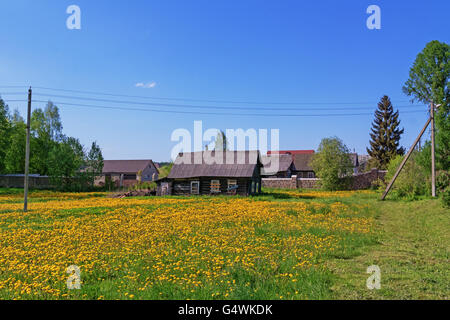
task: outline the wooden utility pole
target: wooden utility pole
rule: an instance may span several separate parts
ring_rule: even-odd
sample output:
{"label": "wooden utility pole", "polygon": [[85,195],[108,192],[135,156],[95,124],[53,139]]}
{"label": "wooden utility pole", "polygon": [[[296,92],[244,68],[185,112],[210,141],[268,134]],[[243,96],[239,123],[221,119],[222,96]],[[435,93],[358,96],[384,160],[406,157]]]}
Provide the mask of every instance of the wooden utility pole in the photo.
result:
{"label": "wooden utility pole", "polygon": [[430,104],[430,108],[431,128],[431,168],[432,182],[431,180],[432,188],[432,197],[436,197],[436,182],[435,161],[435,131],[434,110],[434,104],[432,101]]}
{"label": "wooden utility pole", "polygon": [[29,174],[29,167],[30,145],[30,131],[31,113],[31,109],[32,91],[31,86],[28,91],[28,100],[27,119],[27,123],[26,144],[25,165],[24,198],[24,212],[27,212],[28,208],[28,200]]}
{"label": "wooden utility pole", "polygon": [[396,179],[400,173],[404,165],[411,155],[426,129],[430,123],[432,119],[431,116],[427,121],[425,125],[419,135],[416,139],[412,146],[405,157],[401,163],[394,176],[391,180],[383,194],[380,200],[384,200],[391,188]]}

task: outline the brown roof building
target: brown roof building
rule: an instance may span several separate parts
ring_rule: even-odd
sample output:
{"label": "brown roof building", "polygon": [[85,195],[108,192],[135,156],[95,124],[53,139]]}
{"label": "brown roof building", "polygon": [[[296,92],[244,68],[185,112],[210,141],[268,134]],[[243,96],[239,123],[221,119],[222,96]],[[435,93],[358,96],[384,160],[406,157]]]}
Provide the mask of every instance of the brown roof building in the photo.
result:
{"label": "brown roof building", "polygon": [[311,161],[314,155],[314,153],[299,153],[301,154],[296,154],[292,157],[294,157],[294,163],[295,169],[294,173],[296,174],[298,178],[315,178],[315,174],[313,169],[311,166]]}
{"label": "brown roof building", "polygon": [[302,154],[313,154],[316,152],[313,150],[280,150],[278,151],[268,151],[268,154],[289,154],[293,155]]}
{"label": "brown roof building", "polygon": [[136,174],[137,172],[145,170],[146,167],[150,166],[155,167],[152,160],[104,160],[103,172],[104,174],[109,173],[119,173]]}
{"label": "brown roof building", "polygon": [[210,151],[202,151],[204,152],[180,153],[175,161],[170,173],[167,178],[163,179],[158,182],[158,193],[162,195],[168,194],[181,195],[199,194],[204,195],[227,194],[232,195],[236,194],[247,195],[258,193],[261,191],[261,177],[260,172],[262,165],[260,155],[258,151],[226,151],[222,152]]}
{"label": "brown roof building", "polygon": [[290,178],[293,172],[295,172],[295,167],[292,154],[270,154],[261,157],[264,168],[263,166],[261,173],[262,177]]}
{"label": "brown roof building", "polygon": [[157,180],[158,176],[158,170],[152,160],[104,160],[104,164],[102,174],[103,175],[96,180],[96,185],[102,185],[111,183],[117,187],[120,187],[133,185],[139,182],[148,182]]}
{"label": "brown roof building", "polygon": [[315,174],[310,164],[310,162],[315,152],[314,150],[282,150],[278,151],[268,151],[268,155],[280,154],[281,155],[291,155],[293,162],[293,166],[290,171],[291,175],[297,175],[298,178],[315,178]]}
{"label": "brown roof building", "polygon": [[[314,171],[311,165],[311,161],[315,153],[315,150],[282,150],[280,151],[269,151],[268,155],[280,154],[281,155],[291,155],[293,160],[293,167],[291,170],[291,175],[297,175],[298,178],[315,178],[316,176]],[[359,162],[357,153],[348,153],[349,157],[352,164],[352,168],[355,174],[358,172]]]}

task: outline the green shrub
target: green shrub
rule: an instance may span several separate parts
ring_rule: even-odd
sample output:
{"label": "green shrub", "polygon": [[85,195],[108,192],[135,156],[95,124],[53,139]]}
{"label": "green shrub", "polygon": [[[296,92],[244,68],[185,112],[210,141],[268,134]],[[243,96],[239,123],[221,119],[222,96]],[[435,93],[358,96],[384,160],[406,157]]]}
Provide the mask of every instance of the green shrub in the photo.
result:
{"label": "green shrub", "polygon": [[158,179],[160,179],[164,178],[168,176],[173,166],[173,163],[169,163],[168,165],[163,166],[158,169],[159,175],[158,174]]}
{"label": "green shrub", "polygon": [[130,191],[132,191],[137,190],[135,191],[144,190],[153,190],[157,187],[155,182],[142,182],[131,186],[127,189]]}
{"label": "green shrub", "polygon": [[382,179],[379,178],[373,181],[372,182],[370,186],[370,189],[375,191],[381,188],[385,187],[384,182]]}
{"label": "green shrub", "polygon": [[436,182],[436,188],[438,192],[442,192],[450,186],[450,172],[446,171],[439,171],[438,173],[437,171]]}
{"label": "green shrub", "polygon": [[[418,196],[425,195],[430,193],[430,184],[426,169],[421,166],[416,160],[416,154],[413,153],[408,161],[407,161],[400,174],[397,178],[393,186],[392,191],[393,194],[398,197],[415,198]],[[398,156],[392,159],[388,165],[388,171],[384,180],[388,183],[392,178],[403,160],[403,156]]]}
{"label": "green shrub", "polygon": [[447,187],[442,193],[441,199],[442,201],[443,206],[446,208],[450,208],[450,187]]}

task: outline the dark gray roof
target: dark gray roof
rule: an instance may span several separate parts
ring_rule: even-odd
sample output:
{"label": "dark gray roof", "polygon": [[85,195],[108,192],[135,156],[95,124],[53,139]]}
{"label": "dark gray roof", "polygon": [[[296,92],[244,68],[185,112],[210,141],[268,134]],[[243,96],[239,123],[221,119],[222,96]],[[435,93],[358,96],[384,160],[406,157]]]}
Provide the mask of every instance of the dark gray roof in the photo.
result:
{"label": "dark gray roof", "polygon": [[168,178],[174,179],[200,177],[252,177],[256,167],[261,165],[260,156],[258,151],[226,151],[217,153],[214,151],[202,151],[204,152],[180,153],[175,161]]}
{"label": "dark gray roof", "polygon": [[154,166],[152,160],[104,160],[103,173],[129,173],[134,174],[144,169],[148,166]]}
{"label": "dark gray roof", "polygon": [[[293,156],[290,154],[270,154],[272,155],[261,156],[261,161],[264,167],[262,169],[261,174],[264,175],[273,175],[279,172],[286,172],[292,164],[293,162]],[[278,169],[273,167],[274,164],[272,162],[276,160],[275,157],[278,157]]]}
{"label": "dark gray roof", "polygon": [[314,153],[306,153],[304,154],[297,154],[293,155],[294,159],[294,161],[295,169],[299,171],[313,171],[312,167],[311,167],[310,163],[314,155]]}

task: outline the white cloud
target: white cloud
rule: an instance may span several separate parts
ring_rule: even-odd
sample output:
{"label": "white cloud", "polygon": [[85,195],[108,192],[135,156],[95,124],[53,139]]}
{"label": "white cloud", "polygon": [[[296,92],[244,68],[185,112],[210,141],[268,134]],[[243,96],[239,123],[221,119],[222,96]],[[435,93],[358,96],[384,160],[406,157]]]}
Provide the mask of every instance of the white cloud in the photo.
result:
{"label": "white cloud", "polygon": [[152,81],[154,82],[145,83],[141,82],[138,83],[137,82],[135,86],[141,88],[154,88],[156,86],[156,82]]}

